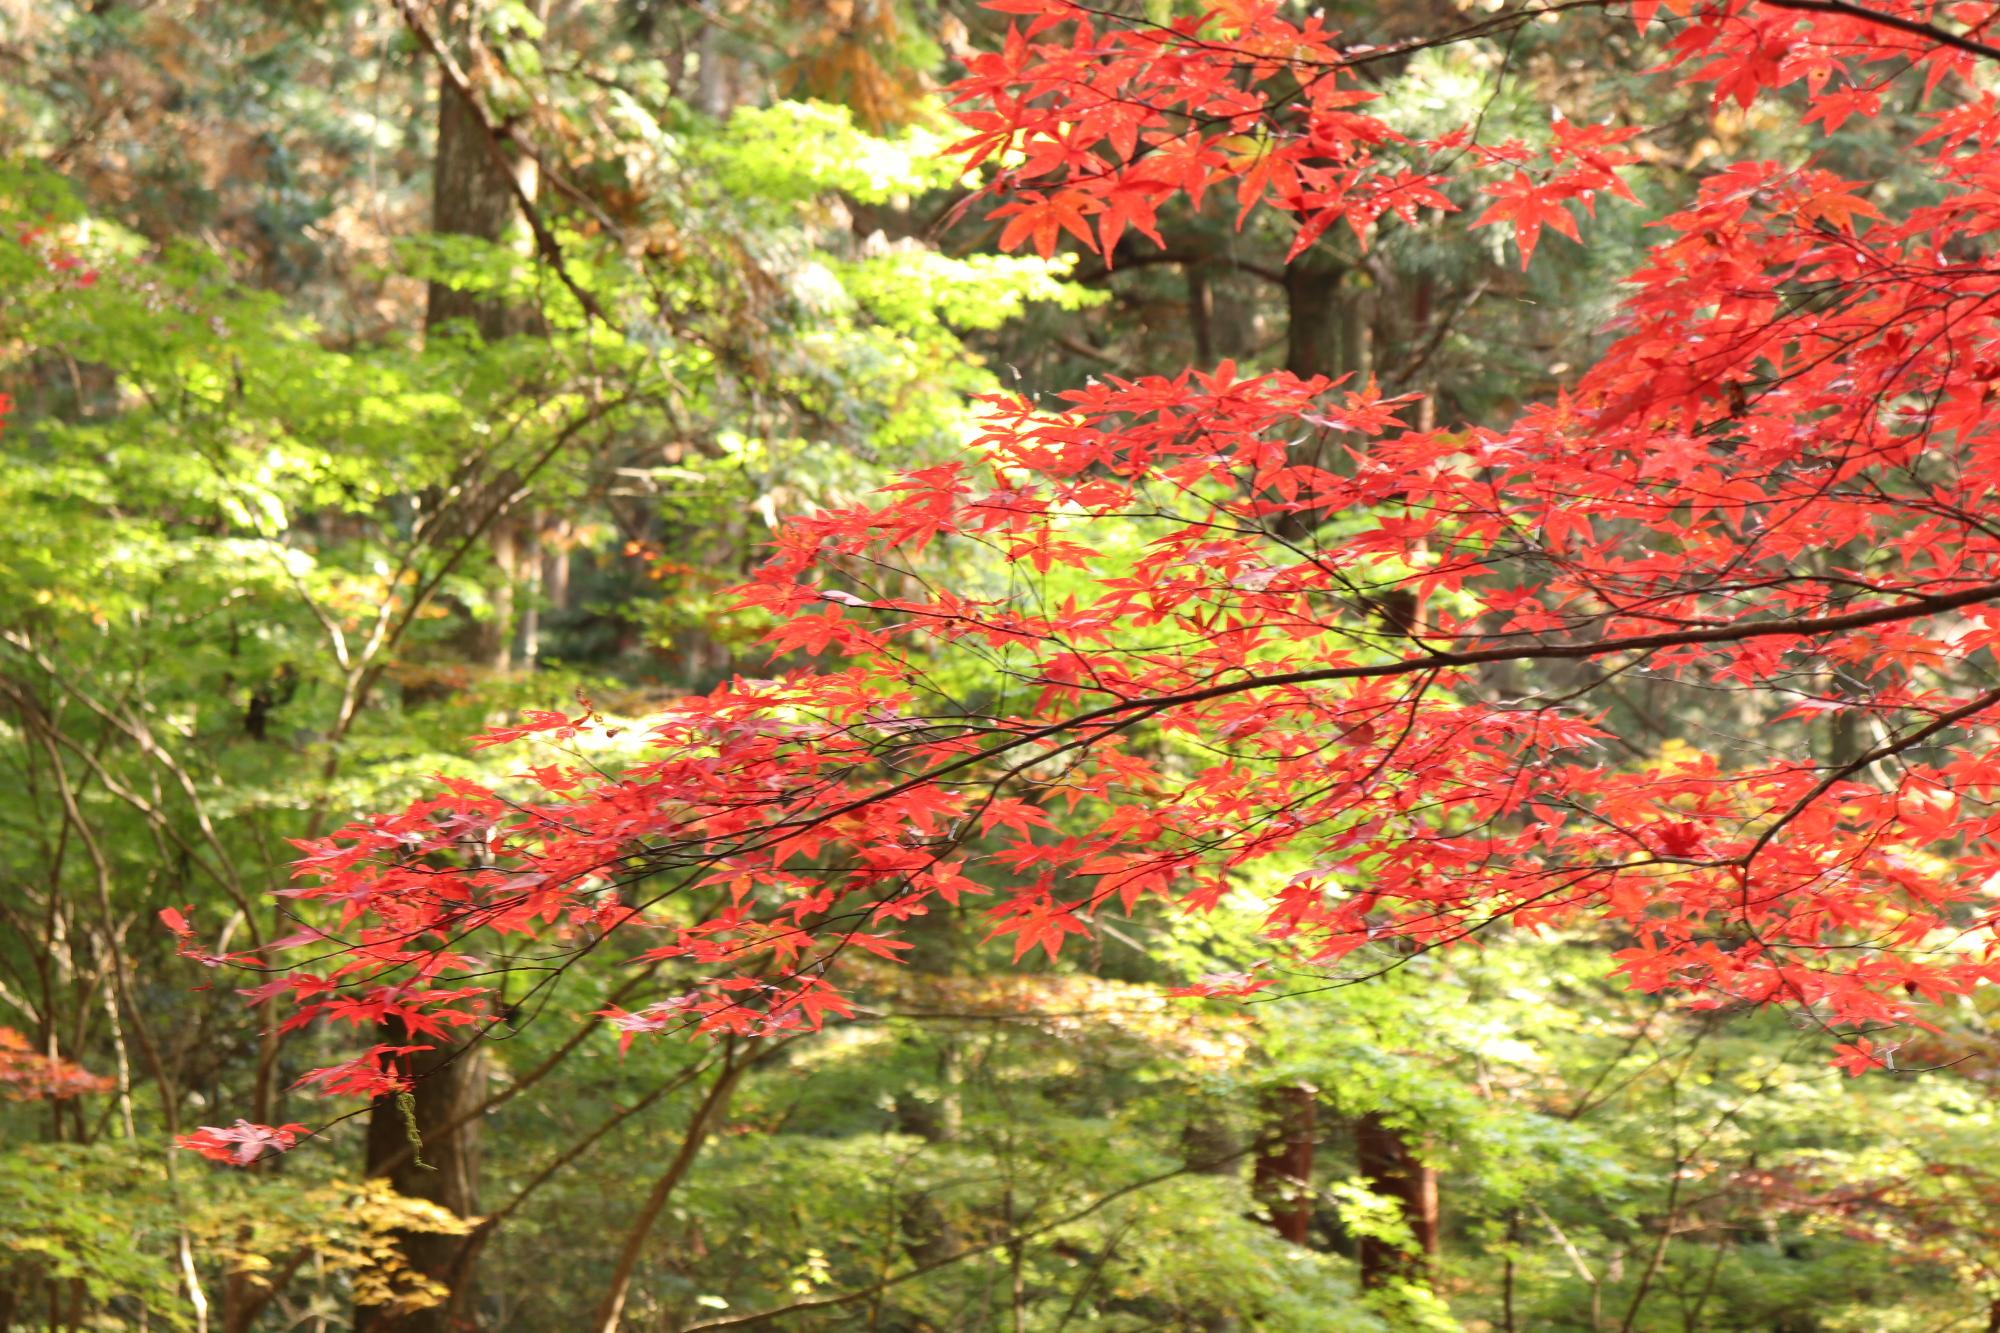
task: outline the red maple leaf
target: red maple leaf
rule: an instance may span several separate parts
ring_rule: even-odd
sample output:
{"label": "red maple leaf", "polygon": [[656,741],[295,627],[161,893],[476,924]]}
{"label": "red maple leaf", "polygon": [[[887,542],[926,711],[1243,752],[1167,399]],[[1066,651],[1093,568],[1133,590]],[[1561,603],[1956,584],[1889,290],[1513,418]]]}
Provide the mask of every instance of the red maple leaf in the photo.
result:
{"label": "red maple leaf", "polygon": [[1512,224],[1515,241],[1521,252],[1523,270],[1529,266],[1537,240],[1544,226],[1549,226],[1574,241],[1581,241],[1577,225],[1565,202],[1573,194],[1568,186],[1536,181],[1525,172],[1517,170],[1509,181],[1486,186],[1485,191],[1497,200],[1474,220],[1473,226]]}

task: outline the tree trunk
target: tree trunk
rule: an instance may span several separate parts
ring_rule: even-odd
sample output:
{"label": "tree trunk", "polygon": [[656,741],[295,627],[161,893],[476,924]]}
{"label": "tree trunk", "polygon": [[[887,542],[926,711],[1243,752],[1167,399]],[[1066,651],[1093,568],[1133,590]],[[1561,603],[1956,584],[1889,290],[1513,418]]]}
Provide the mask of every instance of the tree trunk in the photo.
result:
{"label": "tree trunk", "polygon": [[[441,78],[433,178],[433,231],[498,243],[520,231],[518,191],[533,199],[539,187],[539,170],[533,158],[496,137],[477,107],[447,78]],[[519,550],[525,543],[522,519],[509,512],[490,525],[487,541],[500,577],[494,589],[490,617],[474,625],[464,649],[471,659],[500,671],[512,669],[517,628],[517,586],[524,572]],[[428,288],[425,327],[428,334],[452,322],[469,322],[486,341],[495,341],[533,329],[533,311],[434,282]],[[546,0],[533,6],[538,14],[546,10]]]}
{"label": "tree trunk", "polygon": [[1377,1288],[1398,1280],[1428,1285],[1438,1249],[1439,1220],[1436,1172],[1417,1158],[1404,1132],[1386,1123],[1381,1116],[1372,1113],[1361,1117],[1355,1125],[1358,1170],[1372,1193],[1396,1201],[1414,1237],[1417,1249],[1413,1252],[1364,1236],[1358,1245],[1363,1288]]}
{"label": "tree trunk", "polygon": [[[395,1098],[379,1099],[371,1109],[366,1148],[367,1174],[387,1178],[400,1194],[432,1201],[462,1217],[477,1214],[479,1137],[476,1121],[445,1134],[444,1127],[479,1103],[486,1080],[484,1056],[474,1048],[456,1056],[443,1047],[411,1056],[410,1068],[415,1080],[408,1111],[422,1145],[423,1166],[415,1159],[403,1108]],[[516,184],[532,196],[537,182],[532,159],[509,148],[505,153],[475,104],[441,76],[433,175],[433,230],[499,243],[518,227]],[[470,1296],[473,1274],[457,1262],[464,1238],[415,1232],[399,1238],[414,1270],[453,1287],[448,1305],[399,1315],[377,1306],[356,1311],[356,1333],[393,1329],[398,1333],[432,1333],[472,1326]],[[470,321],[484,339],[497,340],[530,328],[530,313],[435,282],[428,289],[425,327],[428,334],[453,321]],[[470,654],[476,659],[505,670],[512,658],[515,525],[503,516],[489,537],[503,578],[495,596],[495,615],[479,627]],[[394,1045],[413,1044],[398,1024],[384,1025],[383,1042]],[[475,36],[462,26],[449,37],[464,50]]]}
{"label": "tree trunk", "polygon": [[1197,262],[1185,265],[1189,318],[1196,365],[1207,369],[1216,363],[1214,332],[1214,311],[1213,294],[1206,267]]}
{"label": "tree trunk", "polygon": [[[1361,296],[1345,290],[1346,268],[1310,251],[1286,267],[1284,277],[1287,317],[1287,343],[1285,369],[1304,379],[1320,375],[1343,381],[1341,392],[1357,390],[1365,384],[1371,367],[1370,333]],[[1328,515],[1319,509],[1277,514],[1272,527],[1279,536],[1290,542],[1303,542]],[[1293,461],[1339,470],[1345,453],[1337,445],[1317,456],[1303,449]]]}
{"label": "tree trunk", "polygon": [[[414,1152],[409,1123],[397,1098],[379,1098],[371,1108],[366,1145],[367,1174],[387,1179],[399,1194],[432,1202],[463,1218],[478,1213],[479,1137],[476,1119],[447,1132],[446,1125],[471,1113],[485,1097],[485,1059],[477,1047],[453,1057],[448,1046],[411,1055],[409,1068],[415,1082],[408,1107],[421,1147]],[[384,1307],[363,1307],[356,1310],[355,1333],[443,1333],[477,1326],[471,1314],[472,1273],[461,1270],[459,1251],[468,1238],[430,1233],[399,1233],[398,1239],[412,1269],[448,1286],[452,1292],[448,1303],[418,1311],[396,1312]],[[384,1026],[382,1040],[395,1045],[415,1044],[397,1023]]]}
{"label": "tree trunk", "polygon": [[[449,79],[441,79],[434,165],[432,230],[499,243],[517,228],[516,183],[532,198],[539,180],[533,159],[497,144],[477,109],[461,94]],[[434,282],[428,288],[425,326],[428,333],[451,321],[469,320],[483,337],[493,341],[525,330],[531,321],[519,308]]]}
{"label": "tree trunk", "polygon": [[1370,371],[1371,352],[1368,325],[1360,296],[1344,291],[1345,267],[1309,252],[1285,268],[1284,278],[1287,312],[1287,350],[1284,368],[1301,377],[1324,375],[1331,377],[1351,376],[1346,387],[1358,388]]}
{"label": "tree trunk", "polygon": [[1267,1134],[1273,1141],[1258,1154],[1253,1177],[1253,1194],[1266,1208],[1271,1226],[1285,1239],[1299,1245],[1307,1245],[1313,1210],[1312,1178],[1314,1162],[1317,1092],[1311,1085],[1296,1084],[1265,1091],[1262,1102]]}

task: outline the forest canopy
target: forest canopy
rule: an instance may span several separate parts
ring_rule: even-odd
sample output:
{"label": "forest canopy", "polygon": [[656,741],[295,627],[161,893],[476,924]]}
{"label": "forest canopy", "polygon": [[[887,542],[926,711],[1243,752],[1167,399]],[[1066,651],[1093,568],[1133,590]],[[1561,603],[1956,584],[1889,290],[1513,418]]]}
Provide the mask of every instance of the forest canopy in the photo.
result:
{"label": "forest canopy", "polygon": [[1904,1333],[2000,1329],[2000,410],[2000,4],[1987,0],[1355,0],[0,0],[0,1315],[0,1330],[1035,1330]]}

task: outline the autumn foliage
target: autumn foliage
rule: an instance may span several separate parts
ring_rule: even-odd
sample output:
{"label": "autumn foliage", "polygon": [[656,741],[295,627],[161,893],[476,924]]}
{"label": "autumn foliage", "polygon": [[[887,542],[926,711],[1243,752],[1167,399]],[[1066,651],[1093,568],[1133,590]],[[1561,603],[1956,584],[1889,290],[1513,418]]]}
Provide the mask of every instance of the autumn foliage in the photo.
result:
{"label": "autumn foliage", "polygon": [[[394,1091],[406,1048],[377,1043],[390,1019],[423,1044],[471,1042],[497,1021],[487,954],[513,936],[574,959],[612,941],[667,980],[667,998],[600,1015],[622,1033],[783,1034],[848,1016],[847,959],[900,957],[904,922],[927,913],[975,910],[1016,955],[1059,953],[1108,913],[1211,910],[1262,866],[1289,870],[1260,900],[1275,960],[1264,972],[1204,978],[1190,996],[1303,990],[1496,931],[1597,925],[1633,987],[1686,992],[1700,1005],[1785,1004],[1813,1017],[1850,1073],[1887,1063],[1927,1003],[1993,982],[2000,823],[1989,664],[2000,640],[2000,431],[1990,407],[2000,356],[1990,235],[2000,177],[2000,103],[1983,94],[1934,115],[1921,144],[1934,190],[1892,203],[1822,169],[1745,160],[1713,173],[1662,219],[1604,355],[1564,393],[1499,429],[1416,429],[1415,404],[1364,384],[1216,366],[1092,384],[1053,401],[995,397],[963,458],[903,476],[871,504],[796,517],[742,595],[784,669],[676,702],[652,721],[647,759],[608,777],[582,762],[529,766],[506,792],[463,781],[304,846],[289,900],[307,926],[263,955],[216,960],[271,970],[249,993],[286,1029],[346,1023],[363,1053],[309,1079],[338,1094]],[[1593,208],[1631,198],[1619,175],[1644,128],[1552,122],[1545,140],[1481,143],[1470,124],[1424,139],[1370,113],[1369,51],[1260,0],[1236,0],[1166,26],[1100,15],[1069,0],[988,0],[1015,25],[953,90],[967,131],[958,148],[1005,248],[1079,246],[1115,265],[1173,208],[1275,209],[1296,228],[1295,255],[1337,227],[1501,227],[1527,265],[1552,232],[1586,244]],[[1778,98],[1827,131],[1875,111],[1890,79],[1966,80],[1993,7],[1666,1],[1572,17],[1650,27],[1668,72],[1738,106]],[[1630,745],[1631,689],[1708,696],[1771,738],[1758,758]],[[483,742],[564,741],[604,725],[590,709],[531,715]],[[190,1144],[246,1161],[294,1133],[243,1126]],[[936,683],[941,660],[981,662],[993,688],[968,699]],[[949,574],[959,552],[998,553],[1012,577],[961,582]]]}
{"label": "autumn foliage", "polygon": [[0,1097],[18,1101],[58,1100],[106,1092],[113,1086],[113,1080],[98,1075],[58,1056],[35,1052],[25,1037],[14,1029],[0,1027]]}

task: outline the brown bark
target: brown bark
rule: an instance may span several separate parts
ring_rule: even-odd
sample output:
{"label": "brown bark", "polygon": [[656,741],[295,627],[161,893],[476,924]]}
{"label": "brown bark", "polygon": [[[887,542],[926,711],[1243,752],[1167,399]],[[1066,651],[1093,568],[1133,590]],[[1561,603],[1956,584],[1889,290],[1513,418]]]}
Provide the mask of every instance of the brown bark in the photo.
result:
{"label": "brown bark", "polygon": [[1302,1083],[1267,1090],[1262,1100],[1267,1135],[1273,1140],[1257,1157],[1253,1174],[1253,1194],[1266,1209],[1271,1226],[1286,1240],[1306,1246],[1313,1212],[1312,1178],[1316,1140],[1317,1090]]}
{"label": "brown bark", "polygon": [[[1322,375],[1342,381],[1342,391],[1356,391],[1364,385],[1371,370],[1371,336],[1361,295],[1348,289],[1346,267],[1310,251],[1286,267],[1283,277],[1287,316],[1287,342],[1285,369],[1303,378]],[[1324,511],[1308,510],[1278,515],[1274,525],[1277,534],[1288,541],[1301,542],[1328,516]],[[1324,458],[1302,453],[1294,460],[1337,469],[1341,455],[1337,449]]]}
{"label": "brown bark", "polygon": [[[369,1175],[387,1178],[398,1193],[433,1202],[464,1218],[478,1211],[479,1127],[471,1112],[483,1099],[486,1076],[484,1056],[475,1048],[455,1054],[440,1042],[438,1048],[412,1055],[408,1069],[415,1080],[407,1112],[394,1098],[380,1098],[370,1110],[365,1164]],[[503,147],[477,105],[448,76],[440,81],[433,187],[433,230],[501,242],[517,225],[517,188],[533,194],[536,167],[524,153]],[[413,1269],[453,1288],[447,1305],[403,1314],[376,1307],[356,1310],[356,1332],[434,1333],[473,1326],[470,1295],[474,1274],[460,1260],[463,1237],[410,1232],[398,1237]],[[528,312],[435,282],[427,291],[426,333],[464,319],[489,341],[522,332],[531,324]],[[515,529],[511,517],[495,523],[489,539],[502,575],[492,619],[479,626],[472,656],[502,669],[512,664]],[[383,1041],[392,1045],[415,1044],[397,1023],[384,1026]],[[411,1151],[411,1123],[422,1142],[421,1159]],[[468,43],[472,35],[462,28],[452,37]]]}
{"label": "brown bark", "polygon": [[1436,1171],[1419,1160],[1405,1132],[1387,1123],[1379,1114],[1363,1115],[1355,1124],[1358,1171],[1373,1194],[1396,1201],[1416,1241],[1414,1253],[1373,1238],[1362,1238],[1358,1249],[1363,1288],[1377,1288],[1398,1280],[1428,1285],[1439,1242],[1439,1209]]}
{"label": "brown bark", "polygon": [[[449,77],[440,79],[436,150],[433,167],[433,231],[498,243],[519,230],[520,198],[536,195],[540,176],[535,159],[497,136],[483,111]],[[502,672],[513,668],[518,620],[517,587],[525,573],[521,549],[528,544],[524,520],[510,512],[494,522],[487,538],[500,578],[493,591],[491,616],[473,626],[465,650],[472,659]],[[494,341],[530,331],[535,325],[534,311],[434,282],[428,288],[425,327],[428,334],[450,323],[469,322],[484,340]]]}
{"label": "brown bark", "polygon": [[1285,268],[1284,279],[1287,313],[1287,347],[1285,368],[1297,375],[1355,376],[1348,387],[1357,387],[1369,370],[1369,340],[1358,297],[1344,291],[1345,267],[1309,252]]}
{"label": "brown bark", "polygon": [[475,624],[469,651],[475,660],[499,673],[512,670],[516,663],[515,642],[521,619],[517,590],[524,573],[521,551],[522,519],[511,513],[495,521],[488,535],[489,553],[498,572],[498,579],[492,591],[489,618]]}
{"label": "brown bark", "polygon": [[[387,1179],[399,1194],[435,1203],[460,1217],[478,1214],[479,1138],[473,1112],[485,1096],[485,1060],[477,1047],[454,1055],[448,1046],[412,1054],[409,1067],[414,1083],[408,1107],[421,1147],[413,1153],[409,1123],[395,1097],[378,1099],[371,1109],[366,1144],[367,1174]],[[418,1311],[399,1312],[385,1307],[357,1308],[355,1333],[443,1333],[477,1326],[471,1312],[472,1275],[458,1262],[465,1237],[408,1231],[397,1238],[412,1269],[452,1288],[448,1303]],[[383,1041],[396,1045],[415,1044],[397,1023],[383,1026]]]}
{"label": "brown bark", "polygon": [[597,1333],[619,1333],[623,1311],[646,1243],[658,1218],[677,1187],[692,1166],[712,1128],[726,1112],[730,1097],[748,1062],[726,1059],[717,1076],[689,1119],[681,1145],[661,1176],[656,1180],[633,1226],[629,1229],[614,1267],[613,1277],[592,1321]]}
{"label": "brown bark", "polygon": [[1196,365],[1206,368],[1216,363],[1215,342],[1213,333],[1214,315],[1213,292],[1204,266],[1190,262],[1185,268],[1190,326],[1194,347]]}
{"label": "brown bark", "polygon": [[[530,160],[502,155],[479,111],[447,78],[440,86],[436,156],[434,161],[433,230],[439,233],[470,236],[497,243],[514,225],[518,206],[509,172],[532,192],[535,168]],[[511,668],[514,628],[515,524],[510,515],[494,523],[488,544],[500,574],[489,618],[472,626],[463,650],[476,661],[502,671]],[[483,339],[496,340],[524,330],[527,318],[517,309],[435,281],[427,290],[426,333],[460,321],[471,323]]]}
{"label": "brown bark", "polygon": [[1310,251],[1283,270],[1287,318],[1286,369],[1302,377],[1321,375],[1344,380],[1344,389],[1359,390],[1373,371],[1373,331],[1370,319],[1371,295],[1348,281],[1349,268]]}
{"label": "brown bark", "polygon": [[[447,79],[441,81],[433,178],[433,229],[436,233],[467,236],[497,243],[511,233],[517,221],[516,183],[532,197],[538,180],[533,159],[497,144],[479,109]],[[517,307],[481,298],[480,294],[433,282],[428,290],[425,325],[428,333],[451,321],[469,320],[482,336],[492,341],[526,330],[530,318]]]}

